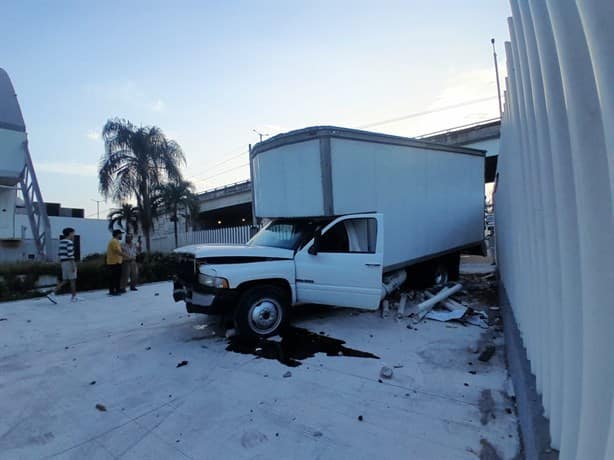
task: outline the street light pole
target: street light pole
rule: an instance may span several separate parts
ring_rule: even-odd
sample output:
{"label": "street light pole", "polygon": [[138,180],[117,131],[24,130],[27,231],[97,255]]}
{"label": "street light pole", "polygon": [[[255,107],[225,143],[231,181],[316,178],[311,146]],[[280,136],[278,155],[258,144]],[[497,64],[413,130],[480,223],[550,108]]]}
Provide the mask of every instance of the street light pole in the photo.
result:
{"label": "street light pole", "polygon": [[498,100],[500,117],[502,117],[502,105],[501,96],[500,85],[498,67],[497,56],[495,48],[495,39],[493,38],[492,37],[491,42],[493,51],[493,55],[496,77]]}
{"label": "street light pole", "polygon": [[252,131],[256,133],[259,137],[259,142],[262,142],[264,136],[268,137],[270,135],[268,134],[261,133],[255,129],[252,129]]}
{"label": "street light pole", "polygon": [[105,200],[100,200],[90,199],[95,202],[96,202],[97,206],[97,219],[100,219],[99,212],[99,204]]}

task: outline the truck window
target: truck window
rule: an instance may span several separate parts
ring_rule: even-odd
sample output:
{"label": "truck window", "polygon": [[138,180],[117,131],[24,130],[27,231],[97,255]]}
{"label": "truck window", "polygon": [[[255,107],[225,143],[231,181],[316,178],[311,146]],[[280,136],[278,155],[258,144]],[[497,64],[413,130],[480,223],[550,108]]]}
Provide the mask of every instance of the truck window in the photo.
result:
{"label": "truck window", "polygon": [[324,221],[317,221],[309,219],[278,219],[272,221],[257,233],[247,244],[250,246],[264,246],[291,249],[295,250],[310,241],[316,228],[327,223]]}
{"label": "truck window", "polygon": [[320,252],[338,253],[375,253],[376,249],[377,229],[377,220],[372,218],[361,218],[357,219],[349,219],[338,223],[332,227],[325,233],[321,237],[319,249]]}

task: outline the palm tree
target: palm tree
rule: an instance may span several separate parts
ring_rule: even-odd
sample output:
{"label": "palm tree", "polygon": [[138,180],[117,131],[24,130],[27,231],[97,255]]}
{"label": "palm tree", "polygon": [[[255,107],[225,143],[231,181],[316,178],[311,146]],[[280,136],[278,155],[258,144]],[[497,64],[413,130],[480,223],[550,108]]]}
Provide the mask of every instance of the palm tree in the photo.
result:
{"label": "palm tree", "polygon": [[[108,227],[112,232],[116,225],[121,229],[129,232],[132,230],[134,234],[138,233],[139,226],[140,212],[138,208],[128,203],[122,203],[120,207],[111,210],[108,215],[109,224]],[[125,221],[125,227],[123,226]]]}
{"label": "palm tree", "polygon": [[163,210],[170,215],[170,219],[174,225],[175,248],[178,246],[178,221],[179,211],[183,211],[183,216],[187,218],[192,215],[198,212],[198,199],[194,192],[194,185],[188,181],[182,180],[174,183],[170,182],[159,186],[157,190],[159,201]]}
{"label": "palm tree", "polygon": [[185,157],[179,145],[174,141],[167,139],[159,128],[154,126],[137,127],[128,121],[118,118],[107,120],[102,133],[105,144],[105,152],[100,162],[99,173],[99,190],[105,198],[111,197],[120,203],[135,196],[137,203],[137,207],[141,210],[140,221],[145,238],[147,251],[150,251],[150,234],[153,224],[152,198],[157,187],[167,181],[181,181],[180,165],[185,164]]}

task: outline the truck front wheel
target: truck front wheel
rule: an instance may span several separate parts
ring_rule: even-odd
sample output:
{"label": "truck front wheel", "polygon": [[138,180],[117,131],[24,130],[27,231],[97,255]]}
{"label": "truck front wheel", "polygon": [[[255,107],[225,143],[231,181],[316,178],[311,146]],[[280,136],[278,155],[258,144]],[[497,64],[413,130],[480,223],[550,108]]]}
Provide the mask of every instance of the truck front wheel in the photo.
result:
{"label": "truck front wheel", "polygon": [[277,334],[286,322],[288,309],[288,303],[287,296],[283,289],[276,286],[260,286],[250,288],[243,293],[240,298],[235,313],[235,325],[240,335],[255,337],[268,337]]}

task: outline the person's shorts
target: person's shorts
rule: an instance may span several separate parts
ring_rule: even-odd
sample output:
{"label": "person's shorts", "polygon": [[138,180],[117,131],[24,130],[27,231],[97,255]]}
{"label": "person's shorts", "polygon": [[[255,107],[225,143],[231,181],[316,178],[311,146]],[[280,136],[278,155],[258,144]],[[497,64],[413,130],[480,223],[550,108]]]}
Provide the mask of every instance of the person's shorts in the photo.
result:
{"label": "person's shorts", "polygon": [[[76,280],[77,278],[77,274],[76,265],[74,261],[63,261],[61,262],[62,274],[62,279],[65,280]],[[73,268],[74,266],[74,270],[73,272]]]}

